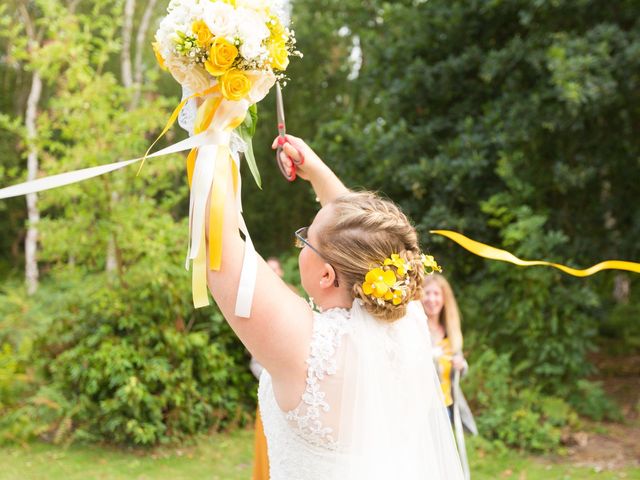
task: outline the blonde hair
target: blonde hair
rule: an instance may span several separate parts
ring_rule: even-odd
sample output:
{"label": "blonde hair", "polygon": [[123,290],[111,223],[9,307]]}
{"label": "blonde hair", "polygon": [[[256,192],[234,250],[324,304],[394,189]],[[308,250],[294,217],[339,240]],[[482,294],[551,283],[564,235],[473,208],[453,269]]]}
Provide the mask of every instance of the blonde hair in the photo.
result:
{"label": "blonde hair", "polygon": [[[340,284],[345,284],[354,297],[361,299],[365,307],[374,317],[387,321],[393,321],[405,316],[407,302],[420,298],[424,271],[422,267],[417,233],[407,218],[393,202],[383,199],[371,192],[349,192],[331,203],[336,218],[320,233],[318,246],[328,262],[336,268]],[[387,257],[394,253],[398,255],[413,268],[407,272],[409,280],[407,294],[399,305],[394,305],[390,302],[377,303],[362,291],[362,284],[368,271],[382,264]]]}
{"label": "blonde hair", "polygon": [[424,279],[424,286],[434,283],[441,288],[443,295],[443,307],[439,317],[439,322],[444,326],[446,334],[451,345],[452,351],[454,354],[462,351],[463,343],[463,338],[461,330],[461,317],[457,303],[452,289],[445,277],[437,273],[435,273]]}

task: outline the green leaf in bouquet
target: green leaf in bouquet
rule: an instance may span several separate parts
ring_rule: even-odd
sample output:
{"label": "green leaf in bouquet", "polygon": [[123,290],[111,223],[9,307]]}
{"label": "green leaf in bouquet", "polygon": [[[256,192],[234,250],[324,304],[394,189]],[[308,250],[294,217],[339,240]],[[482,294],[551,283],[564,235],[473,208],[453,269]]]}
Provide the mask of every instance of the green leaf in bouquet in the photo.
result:
{"label": "green leaf in bouquet", "polygon": [[261,179],[253,151],[252,138],[255,133],[258,117],[256,103],[250,107],[250,108],[242,124],[237,129],[238,134],[246,144],[247,148],[244,153],[247,163],[257,185],[261,190]]}

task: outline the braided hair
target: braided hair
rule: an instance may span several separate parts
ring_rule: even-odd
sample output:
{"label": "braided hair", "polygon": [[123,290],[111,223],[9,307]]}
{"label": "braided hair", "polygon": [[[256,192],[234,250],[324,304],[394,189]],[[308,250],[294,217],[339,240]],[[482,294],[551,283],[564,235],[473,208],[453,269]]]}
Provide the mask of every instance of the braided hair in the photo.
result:
{"label": "braided hair", "polygon": [[[319,247],[325,257],[336,269],[341,282],[347,285],[354,298],[360,299],[369,313],[379,319],[392,322],[405,316],[407,303],[419,299],[424,276],[417,233],[410,221],[394,203],[371,192],[349,192],[330,203],[334,210],[335,220],[325,227],[319,236]],[[399,304],[377,301],[363,291],[363,282],[368,272],[393,254],[397,254],[409,268],[407,272],[406,293]]]}

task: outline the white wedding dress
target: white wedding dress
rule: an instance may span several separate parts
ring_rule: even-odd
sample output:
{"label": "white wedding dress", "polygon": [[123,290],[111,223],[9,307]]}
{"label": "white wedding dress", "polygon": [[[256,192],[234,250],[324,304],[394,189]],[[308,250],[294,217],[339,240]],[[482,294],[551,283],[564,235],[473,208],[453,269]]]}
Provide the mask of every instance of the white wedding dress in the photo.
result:
{"label": "white wedding dress", "polygon": [[268,446],[271,480],[361,480],[404,479],[456,480],[464,478],[432,360],[426,318],[419,302],[409,304],[406,317],[390,324],[376,320],[355,300],[351,309],[331,309],[322,313],[315,313],[308,365],[307,384],[299,405],[293,410],[284,413],[277,404],[268,372],[263,370],[258,390],[259,404]]}

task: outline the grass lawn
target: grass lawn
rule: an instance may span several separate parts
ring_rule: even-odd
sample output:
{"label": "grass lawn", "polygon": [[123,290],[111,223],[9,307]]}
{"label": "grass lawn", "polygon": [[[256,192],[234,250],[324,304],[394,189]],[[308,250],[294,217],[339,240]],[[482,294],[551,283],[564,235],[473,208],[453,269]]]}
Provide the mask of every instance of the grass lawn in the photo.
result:
{"label": "grass lawn", "polygon": [[[84,480],[98,479],[103,480],[128,479],[144,480],[169,479],[173,480],[222,479],[226,480],[247,479],[251,478],[253,437],[253,431],[239,430],[229,434],[220,434],[201,439],[193,445],[180,448],[162,448],[144,452],[134,452],[104,447],[76,445],[66,448],[37,443],[24,447],[0,447],[0,480],[33,480],[37,479]],[[487,453],[473,444],[469,445],[473,480],[583,480],[595,479],[604,480],[631,479],[640,480],[640,468],[628,468],[623,470],[596,472],[593,468],[578,467],[545,458],[523,456],[513,452]]]}

